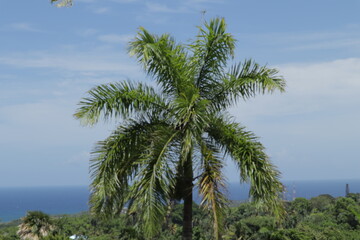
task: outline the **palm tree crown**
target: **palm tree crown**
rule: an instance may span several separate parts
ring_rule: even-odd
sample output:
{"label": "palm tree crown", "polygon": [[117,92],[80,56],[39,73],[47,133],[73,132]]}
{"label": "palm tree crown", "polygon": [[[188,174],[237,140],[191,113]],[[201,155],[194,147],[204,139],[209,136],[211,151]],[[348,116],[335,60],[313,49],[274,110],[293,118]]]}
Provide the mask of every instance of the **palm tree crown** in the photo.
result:
{"label": "palm tree crown", "polygon": [[175,199],[184,200],[184,227],[183,239],[191,239],[191,214],[192,192],[194,185],[198,188],[202,199],[201,205],[211,210],[214,223],[214,234],[216,239],[221,237],[223,211],[227,201],[224,193],[225,181],[222,171],[224,164],[224,156],[229,156],[238,166],[241,180],[252,183],[250,193],[254,200],[263,203],[277,213],[282,208],[278,197],[283,185],[279,182],[279,173],[269,161],[263,146],[253,134],[234,121],[226,109],[241,99],[245,100],[256,95],[277,90],[284,91],[285,81],[277,75],[277,70],[261,66],[251,60],[246,60],[242,63],[228,66],[228,62],[234,57],[235,41],[232,35],[226,32],[226,24],[224,19],[216,18],[199,27],[199,32],[194,41],[186,45],[177,43],[167,33],[157,37],[141,27],[136,37],[129,45],[129,53],[137,59],[147,74],[156,80],[158,88],[128,81],[101,85],[90,90],[87,97],[82,100],[75,116],[85,124],[93,125],[101,118],[107,120],[114,117],[121,120],[120,125],[107,139],[98,143],[92,155],[92,190],[91,203],[93,212],[108,215],[121,211],[125,203],[129,203],[129,208],[137,211],[141,216],[145,232],[150,236],[155,235],[163,222],[170,201]]}

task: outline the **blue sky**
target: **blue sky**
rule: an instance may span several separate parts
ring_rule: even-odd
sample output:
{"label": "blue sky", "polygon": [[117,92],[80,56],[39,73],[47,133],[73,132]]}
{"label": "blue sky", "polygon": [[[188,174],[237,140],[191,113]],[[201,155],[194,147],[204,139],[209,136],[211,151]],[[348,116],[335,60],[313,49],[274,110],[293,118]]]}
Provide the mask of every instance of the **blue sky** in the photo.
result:
{"label": "blue sky", "polygon": [[[126,44],[136,33],[139,25],[157,34],[170,33],[180,42],[186,42],[194,37],[202,20],[202,11],[206,11],[204,18],[225,17],[229,30],[237,39],[236,61],[251,58],[262,64],[278,68],[288,83],[287,93],[260,96],[233,107],[230,111],[240,122],[258,135],[266,147],[272,161],[281,171],[284,180],[336,179],[359,179],[360,123],[360,32],[359,1],[300,1],[277,0],[271,1],[211,0],[155,1],[127,0],[76,0],[72,8],[56,8],[47,1],[3,1],[0,10],[0,186],[77,185],[89,184],[88,165],[89,154],[96,141],[104,139],[110,132],[116,122],[99,125],[93,128],[83,127],[72,117],[78,102],[90,88],[99,84],[127,79],[150,82],[126,51]],[[229,181],[237,181],[237,174],[230,162],[225,172]]]}

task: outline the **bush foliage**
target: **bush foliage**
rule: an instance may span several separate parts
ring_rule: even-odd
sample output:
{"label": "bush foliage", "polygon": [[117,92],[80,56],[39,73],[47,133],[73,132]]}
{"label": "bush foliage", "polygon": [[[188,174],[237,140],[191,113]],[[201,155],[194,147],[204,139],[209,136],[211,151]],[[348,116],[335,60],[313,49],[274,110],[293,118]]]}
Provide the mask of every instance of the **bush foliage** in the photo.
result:
{"label": "bush foliage", "polygon": [[[285,204],[287,213],[284,221],[278,222],[276,218],[258,208],[251,203],[234,204],[226,213],[225,226],[225,234],[221,237],[225,240],[251,239],[262,240],[360,240],[360,194],[352,194],[347,197],[334,198],[329,195],[321,195],[312,199],[298,198]],[[146,240],[138,225],[136,213],[132,211],[131,215],[123,213],[114,219],[97,219],[87,213],[72,215],[52,216],[52,222],[55,227],[53,234],[42,239],[47,240],[64,240],[73,235],[93,240]],[[166,240],[181,239],[182,221],[182,204],[176,204],[166,219],[161,232],[155,239]],[[200,240],[208,240],[213,238],[213,232],[210,213],[202,210],[194,203],[193,239]],[[0,240],[9,240],[20,239],[16,233],[21,222],[18,220],[13,222],[0,224]]]}

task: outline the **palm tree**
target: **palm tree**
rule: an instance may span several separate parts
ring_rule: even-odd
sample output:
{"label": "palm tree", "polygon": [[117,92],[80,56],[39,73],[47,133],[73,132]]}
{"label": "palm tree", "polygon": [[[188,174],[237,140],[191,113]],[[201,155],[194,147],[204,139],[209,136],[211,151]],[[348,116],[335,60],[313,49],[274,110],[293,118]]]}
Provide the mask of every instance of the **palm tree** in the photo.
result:
{"label": "palm tree", "polygon": [[40,211],[29,211],[26,216],[22,218],[22,222],[19,226],[19,230],[17,232],[18,236],[19,234],[20,239],[27,240],[38,240],[49,235],[54,229],[54,227],[50,218],[49,215],[46,214]]}
{"label": "palm tree", "polygon": [[224,191],[225,181],[222,171],[225,160],[224,155],[229,157],[238,165],[241,180],[252,183],[250,193],[255,201],[263,203],[277,214],[282,210],[278,195],[282,190],[282,185],[279,181],[279,173],[269,160],[262,145],[254,134],[235,122],[226,109],[240,99],[247,99],[256,95],[277,90],[284,91],[285,81],[277,75],[279,71],[259,65],[251,60],[228,67],[228,61],[234,57],[235,40],[232,35],[226,32],[226,24],[224,19],[216,18],[199,27],[199,33],[194,41],[186,45],[176,43],[167,33],[157,37],[141,27],[136,37],[129,45],[129,53],[135,56],[147,74],[155,79],[158,84],[157,88],[140,83],[125,81],[101,85],[90,90],[87,97],[80,101],[80,106],[74,116],[86,125],[93,125],[101,119],[108,120],[115,117],[120,123],[116,130],[105,140],[98,142],[92,154],[91,167],[92,178],[90,203],[92,211],[98,214],[109,215],[120,212],[125,203],[129,204],[129,209],[140,214],[144,227],[143,231],[150,237],[156,235],[165,218],[167,207],[174,199],[183,201],[183,239],[192,239],[192,217],[193,187],[197,187],[202,198],[201,206],[211,210],[214,227],[214,235],[216,239],[221,238],[223,214],[227,201]]}

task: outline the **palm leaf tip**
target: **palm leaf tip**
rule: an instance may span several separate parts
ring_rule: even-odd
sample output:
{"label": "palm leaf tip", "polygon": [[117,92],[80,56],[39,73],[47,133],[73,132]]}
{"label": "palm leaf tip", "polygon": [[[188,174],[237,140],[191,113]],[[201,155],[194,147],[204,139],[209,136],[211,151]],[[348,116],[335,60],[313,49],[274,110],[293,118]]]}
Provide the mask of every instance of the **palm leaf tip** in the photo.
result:
{"label": "palm leaf tip", "polygon": [[212,99],[216,101],[215,105],[219,106],[220,109],[225,108],[241,99],[241,98],[245,100],[254,97],[258,94],[272,93],[276,91],[285,92],[286,83],[282,76],[278,75],[278,70],[269,68],[265,66],[261,66],[251,60],[246,60],[244,63],[236,64],[231,67],[229,72],[221,77],[221,81],[215,89],[217,89],[217,94],[212,95]]}
{"label": "palm leaf tip", "polygon": [[279,180],[280,174],[278,170],[271,164],[263,146],[254,134],[246,130],[238,124],[223,116],[214,119],[208,130],[210,137],[223,146],[226,152],[235,162],[239,168],[241,180],[245,182],[250,182],[251,186],[250,190],[250,194],[256,202],[263,204],[276,215],[281,215],[283,208],[280,196],[283,190],[283,186]]}
{"label": "palm leaf tip", "polygon": [[226,196],[224,193],[226,189],[225,186],[225,180],[222,174],[223,163],[221,158],[219,158],[217,148],[208,143],[203,143],[201,150],[203,158],[202,165],[202,173],[198,184],[199,186],[199,192],[202,197],[201,205],[211,211],[214,224],[214,233],[215,239],[219,239],[223,231],[223,220],[225,213],[225,209],[228,203]]}

